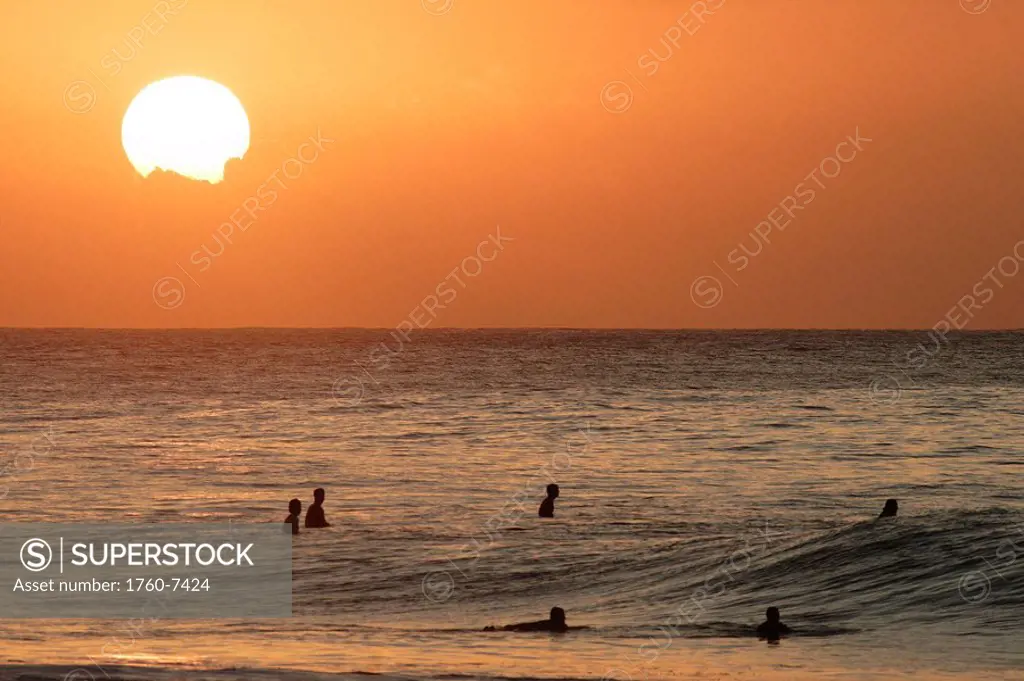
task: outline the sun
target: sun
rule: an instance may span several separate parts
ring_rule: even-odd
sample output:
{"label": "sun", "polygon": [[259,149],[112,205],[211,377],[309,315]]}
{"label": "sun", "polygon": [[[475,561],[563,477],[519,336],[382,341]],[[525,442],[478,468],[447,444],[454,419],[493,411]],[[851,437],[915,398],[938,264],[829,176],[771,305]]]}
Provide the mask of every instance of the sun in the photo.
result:
{"label": "sun", "polygon": [[227,87],[207,79],[191,76],[178,76],[151,83],[138,93],[127,109],[122,124],[122,143],[128,158],[136,170],[145,178],[156,169],[174,172],[193,179],[216,183],[223,180],[225,165],[229,159],[241,159],[249,148],[250,128],[246,113],[240,101]]}

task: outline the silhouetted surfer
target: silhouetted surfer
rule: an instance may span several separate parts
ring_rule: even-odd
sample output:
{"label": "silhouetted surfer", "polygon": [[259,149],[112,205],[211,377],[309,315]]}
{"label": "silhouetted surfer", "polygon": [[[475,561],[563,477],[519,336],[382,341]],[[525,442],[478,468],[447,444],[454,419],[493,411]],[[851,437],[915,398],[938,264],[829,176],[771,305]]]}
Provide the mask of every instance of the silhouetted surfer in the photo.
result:
{"label": "silhouetted surfer", "polygon": [[305,518],[305,528],[321,528],[330,527],[330,524],[326,521],[324,511],[322,506],[325,498],[325,490],[322,488],[317,488],[314,492],[314,502],[308,509]]}
{"label": "silhouetted surfer", "polygon": [[[501,628],[502,631],[528,632],[543,631],[558,633],[565,633],[569,628],[566,624],[566,620],[565,611],[559,607],[553,607],[550,612],[550,617],[546,620],[508,625]],[[485,628],[485,631],[496,631],[496,627],[490,626]]]}
{"label": "silhouetted surfer", "polygon": [[895,499],[888,499],[885,503],[884,508],[878,518],[885,518],[896,517],[898,513],[898,501]]}
{"label": "silhouetted surfer", "polygon": [[766,621],[757,627],[757,634],[762,638],[772,641],[777,641],[780,637],[789,634],[791,629],[780,621],[780,612],[778,608],[773,606],[768,608],[766,612]]}
{"label": "silhouetted surfer", "polygon": [[560,491],[558,485],[552,483],[546,487],[547,496],[539,507],[539,517],[546,518],[554,518],[554,501],[559,495]]}
{"label": "silhouetted surfer", "polygon": [[299,534],[299,521],[301,514],[302,505],[300,499],[292,499],[289,503],[289,515],[284,522],[292,525],[292,534],[295,535]]}

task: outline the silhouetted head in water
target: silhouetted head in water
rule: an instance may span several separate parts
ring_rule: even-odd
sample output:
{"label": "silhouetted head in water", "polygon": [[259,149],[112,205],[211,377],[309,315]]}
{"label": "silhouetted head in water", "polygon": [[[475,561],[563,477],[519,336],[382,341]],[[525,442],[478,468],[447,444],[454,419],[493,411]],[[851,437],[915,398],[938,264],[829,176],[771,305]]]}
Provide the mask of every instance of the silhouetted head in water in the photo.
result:
{"label": "silhouetted head in water", "polygon": [[294,497],[289,503],[289,515],[284,522],[291,525],[291,530],[293,535],[299,534],[299,520],[301,513],[302,505],[300,500]]}
{"label": "silhouetted head in water", "polygon": [[322,488],[318,488],[314,490],[314,501],[317,503],[322,504],[325,498],[325,490]]}
{"label": "silhouetted head in water", "polygon": [[766,609],[766,618],[767,622],[776,624],[780,622],[780,610],[776,607],[773,606]]}
{"label": "silhouetted head in water", "polygon": [[557,484],[552,483],[547,486],[546,490],[547,496],[542,503],[539,510],[539,516],[546,518],[554,518],[554,501],[559,495],[560,491]]}
{"label": "silhouetted head in water", "polygon": [[566,615],[564,610],[559,607],[552,607],[549,618],[552,624],[558,626],[565,626],[566,620]]}
{"label": "silhouetted head in water", "polygon": [[897,516],[898,510],[898,501],[895,499],[888,499],[885,503],[884,507],[879,517],[880,518]]}

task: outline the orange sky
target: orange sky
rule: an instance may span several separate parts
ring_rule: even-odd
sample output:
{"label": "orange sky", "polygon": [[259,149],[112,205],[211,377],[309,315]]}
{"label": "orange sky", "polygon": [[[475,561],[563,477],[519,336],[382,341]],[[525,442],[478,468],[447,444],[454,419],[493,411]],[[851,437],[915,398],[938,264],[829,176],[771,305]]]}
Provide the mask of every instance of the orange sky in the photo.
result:
{"label": "orange sky", "polygon": [[[924,328],[933,326],[959,304],[966,328],[1024,328],[1024,274],[1012,252],[1024,236],[1024,90],[1024,2],[996,0],[706,0],[699,2],[580,0],[329,0],[286,3],[125,0],[6,2],[0,37],[4,70],[0,128],[0,236],[0,326],[172,327],[275,326],[395,326],[435,295],[425,326]],[[127,161],[119,140],[122,116],[136,92],[152,81],[182,73],[206,77],[227,85],[245,105],[253,131],[250,151],[217,186],[165,175],[142,180]],[[317,131],[331,140],[294,180],[202,270],[191,258],[204,247],[220,250],[212,235]],[[471,260],[500,224],[503,251],[482,250],[489,262]],[[872,141],[838,150],[849,162],[826,161],[855,131]],[[756,254],[759,222],[769,242],[740,269],[740,243]]]}

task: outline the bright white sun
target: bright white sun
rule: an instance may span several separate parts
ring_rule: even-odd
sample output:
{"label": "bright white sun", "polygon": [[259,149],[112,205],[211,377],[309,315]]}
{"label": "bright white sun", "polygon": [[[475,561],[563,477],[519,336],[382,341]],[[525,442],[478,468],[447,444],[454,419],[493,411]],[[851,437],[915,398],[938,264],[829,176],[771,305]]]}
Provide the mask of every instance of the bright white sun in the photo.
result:
{"label": "bright white sun", "polygon": [[214,81],[192,76],[180,76],[157,81],[147,86],[133,99],[124,116],[122,127],[122,142],[128,158],[137,171],[145,178],[157,168],[191,178],[216,183],[222,181],[227,160],[243,157],[249,147],[250,128],[247,116],[241,103],[229,89]]}

